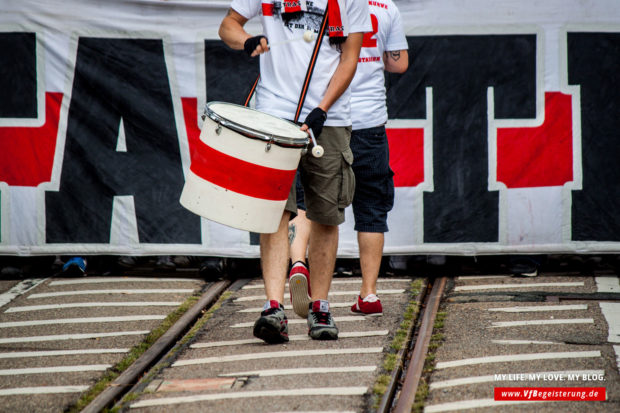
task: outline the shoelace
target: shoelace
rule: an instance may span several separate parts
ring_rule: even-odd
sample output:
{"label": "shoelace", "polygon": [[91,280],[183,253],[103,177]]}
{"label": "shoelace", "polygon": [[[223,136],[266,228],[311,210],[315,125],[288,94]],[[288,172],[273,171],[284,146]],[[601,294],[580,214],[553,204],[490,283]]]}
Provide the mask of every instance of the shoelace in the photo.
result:
{"label": "shoelace", "polygon": [[263,316],[271,315],[273,314],[280,310],[279,308],[270,308],[266,310],[265,310],[260,314]]}
{"label": "shoelace", "polygon": [[315,323],[320,324],[329,325],[331,320],[331,314],[328,312],[312,312],[312,315]]}

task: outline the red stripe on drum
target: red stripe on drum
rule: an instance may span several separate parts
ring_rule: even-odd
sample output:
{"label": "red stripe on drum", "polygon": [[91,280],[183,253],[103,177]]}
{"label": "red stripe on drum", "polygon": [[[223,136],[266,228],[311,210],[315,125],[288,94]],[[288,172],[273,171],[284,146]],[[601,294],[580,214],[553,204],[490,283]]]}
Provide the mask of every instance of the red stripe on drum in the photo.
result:
{"label": "red stripe on drum", "polygon": [[284,170],[266,167],[241,160],[217,150],[199,141],[192,159],[190,170],[200,177],[223,188],[237,193],[255,198],[274,201],[282,201],[287,199],[297,170]]}

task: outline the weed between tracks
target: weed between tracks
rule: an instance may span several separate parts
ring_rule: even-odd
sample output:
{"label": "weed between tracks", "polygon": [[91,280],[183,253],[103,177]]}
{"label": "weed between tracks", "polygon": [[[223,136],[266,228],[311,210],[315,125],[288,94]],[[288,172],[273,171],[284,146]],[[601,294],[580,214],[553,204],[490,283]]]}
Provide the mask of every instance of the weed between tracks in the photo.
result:
{"label": "weed between tracks", "polygon": [[429,387],[428,383],[435,366],[435,362],[436,352],[443,342],[445,338],[443,333],[442,333],[447,312],[443,311],[437,313],[433,327],[433,334],[430,340],[423,370],[415,397],[414,404],[412,405],[411,412],[419,413],[423,412],[425,403],[429,393]]}
{"label": "weed between tracks", "polygon": [[[167,354],[175,355],[189,343],[212,316],[233,293],[229,291],[225,291],[214,304],[207,310],[203,310],[203,314],[199,320],[194,325],[177,343]],[[149,393],[145,388],[162,370],[171,364],[170,358],[168,357],[152,367],[146,375],[140,379],[140,383],[145,390],[133,392],[131,392],[124,396],[120,403],[117,404],[121,407],[115,407],[108,410],[104,410],[104,413],[116,413],[122,408],[128,406],[129,403],[139,398],[142,394]]]}
{"label": "weed between tracks", "polygon": [[101,379],[84,394],[81,397],[77,402],[66,410],[67,413],[78,413],[83,409],[111,384],[114,380],[128,368],[164,334],[179,318],[199,300],[201,293],[199,292],[189,297],[175,310],[167,316],[161,324],[157,327],[140,343],[132,348],[128,354],[119,362],[107,371]]}
{"label": "weed between tracks", "polygon": [[411,329],[419,313],[421,303],[416,300],[422,288],[424,281],[421,279],[417,279],[411,283],[410,289],[410,300],[404,313],[402,321],[391,343],[389,352],[385,355],[383,363],[383,373],[378,376],[373,387],[373,408],[377,409],[381,402],[383,396],[387,390],[391,379],[391,373],[402,364],[403,360],[399,358],[398,353],[406,343],[408,333]]}

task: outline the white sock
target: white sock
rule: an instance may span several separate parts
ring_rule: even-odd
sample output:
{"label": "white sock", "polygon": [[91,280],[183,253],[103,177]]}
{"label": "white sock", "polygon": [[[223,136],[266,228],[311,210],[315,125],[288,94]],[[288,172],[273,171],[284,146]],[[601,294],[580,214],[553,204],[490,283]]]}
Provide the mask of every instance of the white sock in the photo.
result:
{"label": "white sock", "polygon": [[361,301],[366,302],[375,302],[379,300],[379,298],[374,294],[369,294]]}

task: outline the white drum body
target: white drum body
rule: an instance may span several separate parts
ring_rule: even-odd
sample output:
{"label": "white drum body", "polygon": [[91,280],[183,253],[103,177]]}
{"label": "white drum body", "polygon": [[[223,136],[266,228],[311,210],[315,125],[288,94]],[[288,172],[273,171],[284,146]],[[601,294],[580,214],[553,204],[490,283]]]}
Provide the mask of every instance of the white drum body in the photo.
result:
{"label": "white drum body", "polygon": [[308,136],[295,124],[265,113],[241,106],[222,102],[209,102],[205,108],[205,117],[198,146],[192,153],[192,161],[179,202],[189,210],[207,219],[239,229],[260,233],[273,233],[277,231],[294,178],[302,152],[308,144]]}

